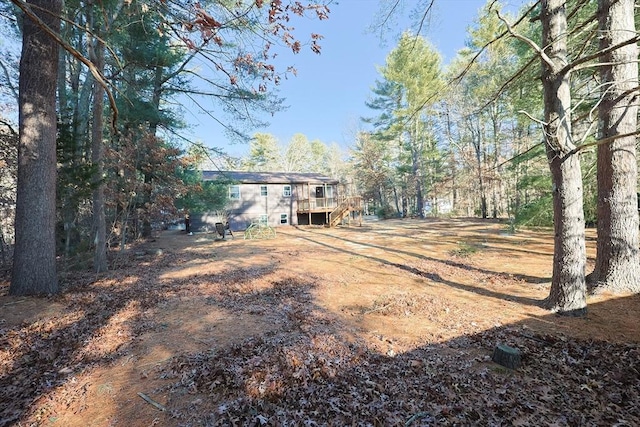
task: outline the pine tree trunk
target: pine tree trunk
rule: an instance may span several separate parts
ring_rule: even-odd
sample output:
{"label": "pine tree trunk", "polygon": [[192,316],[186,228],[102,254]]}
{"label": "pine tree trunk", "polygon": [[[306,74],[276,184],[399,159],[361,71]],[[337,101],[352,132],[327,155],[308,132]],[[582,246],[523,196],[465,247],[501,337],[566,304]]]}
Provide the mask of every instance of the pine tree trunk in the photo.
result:
{"label": "pine tree trunk", "polygon": [[[155,111],[155,118],[152,119],[149,124],[149,132],[153,137],[157,137],[157,130],[159,125],[160,115],[160,103],[163,90],[164,78],[164,67],[158,64],[155,68],[152,102],[152,105]],[[143,203],[145,207],[152,204],[153,178],[151,172],[144,172]],[[148,210],[147,210],[143,219],[142,237],[149,238],[152,236],[152,226],[150,216]],[[151,156],[148,152],[147,156]]]}
{"label": "pine tree trunk", "polygon": [[[640,266],[637,199],[637,178],[636,135],[630,135],[598,146],[597,175],[598,194],[597,253],[595,270],[589,277],[591,291],[640,292]],[[633,43],[601,56],[600,72],[603,89],[603,98],[599,108],[602,139],[635,132],[637,127],[638,99],[638,52],[637,43]],[[626,41],[635,36],[634,0],[599,0],[600,49],[603,50]]]}
{"label": "pine tree trunk", "polygon": [[[55,232],[56,210],[56,97],[59,46],[37,23],[24,16],[22,54],[20,64],[19,105],[19,128],[18,173],[15,230],[16,242],[10,294],[15,295],[38,294],[50,294],[58,292],[56,269],[56,245]],[[61,0],[34,0],[28,2],[36,15],[54,31],[60,32]]]}
{"label": "pine tree trunk", "polygon": [[579,315],[586,313],[586,286],[585,279],[586,257],[583,204],[583,190],[579,156],[573,150],[570,113],[571,109],[570,72],[563,67],[568,63],[566,40],[567,23],[564,0],[542,0],[541,5],[541,18],[543,29],[542,45],[546,47],[545,52],[548,58],[542,60],[542,77],[544,96],[545,122],[544,129],[547,155],[552,176],[553,190],[554,225],[554,251],[552,284],[547,303],[549,308],[560,313]]}
{"label": "pine tree trunk", "polygon": [[[449,147],[449,165],[451,169],[451,188],[452,198],[451,209],[454,213],[457,208],[457,204],[458,200],[456,178],[457,180],[456,162],[453,147]],[[450,145],[453,140],[451,127],[452,126],[448,109],[447,108],[446,117],[446,121],[447,139]]]}
{"label": "pine tree trunk", "polygon": [[[106,222],[104,189],[105,185],[103,178],[103,123],[104,101],[104,90],[100,83],[94,79],[93,96],[93,120],[91,138],[91,160],[94,167],[94,173],[93,180],[94,188],[92,197],[93,209],[93,225],[95,250],[94,255],[94,270],[99,273],[108,270],[107,261]],[[104,68],[104,46],[103,42],[99,40],[95,40],[95,44],[91,51],[91,60],[99,71],[102,72]]]}
{"label": "pine tree trunk", "polygon": [[479,124],[476,133],[472,129],[473,137],[473,142],[476,160],[476,164],[478,183],[478,187],[480,198],[480,215],[485,220],[488,216],[487,201],[485,185],[483,173],[483,169],[482,152],[483,154],[482,139],[483,136]]}

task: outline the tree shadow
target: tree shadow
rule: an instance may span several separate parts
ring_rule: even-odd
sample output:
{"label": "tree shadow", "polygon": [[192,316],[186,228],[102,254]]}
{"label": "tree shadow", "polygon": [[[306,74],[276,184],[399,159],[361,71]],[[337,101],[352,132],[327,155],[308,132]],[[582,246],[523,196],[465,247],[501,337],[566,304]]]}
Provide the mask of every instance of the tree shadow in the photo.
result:
{"label": "tree shadow", "polygon": [[[400,353],[382,352],[344,332],[351,326],[316,304],[312,296],[315,286],[313,282],[293,278],[277,283],[263,295],[269,310],[281,311],[283,325],[276,331],[256,336],[222,349],[179,355],[158,369],[158,375],[168,375],[174,382],[166,388],[172,416],[164,418],[168,425],[355,425],[359,426],[458,425],[534,425],[559,423],[565,425],[606,425],[623,421],[630,425],[640,423],[638,362],[639,348],[637,343],[601,341],[559,333],[555,328],[561,320],[567,331],[588,320],[559,318],[553,314],[479,332],[461,335],[447,341],[427,343]],[[515,347],[522,353],[523,367],[515,372],[491,362],[491,355],[497,343]],[[594,304],[591,314],[640,308],[638,296]],[[249,294],[248,308],[263,298]]]}
{"label": "tree shadow", "polygon": [[[67,307],[60,318],[19,325],[0,325],[0,349],[11,355],[0,363],[0,425],[36,422],[39,413],[52,414],[48,401],[65,401],[58,393],[66,387],[76,387],[80,396],[91,372],[117,364],[124,365],[144,334],[151,334],[148,340],[157,340],[158,354],[166,355],[141,369],[139,364],[127,369],[128,381],[135,386],[145,380],[151,396],[161,395],[165,411],[161,413],[134,395],[114,393],[105,403],[113,418],[100,420],[86,416],[90,411],[74,396],[67,396],[68,412],[101,426],[134,421],[134,425],[342,425],[502,425],[519,424],[611,425],[622,420],[630,425],[640,425],[638,363],[640,353],[637,344],[626,344],[623,334],[635,325],[640,298],[636,296],[592,304],[585,319],[563,318],[550,314],[441,341],[426,339],[417,347],[400,350],[384,340],[385,348],[376,347],[362,337],[361,324],[323,306],[317,294],[321,277],[297,275],[271,276],[279,268],[264,260],[247,270],[233,261],[242,253],[230,244],[219,271],[171,276],[170,272],[184,267],[184,258],[167,255],[154,257],[133,271],[111,271],[96,281],[92,274],[73,279],[82,285],[69,287],[63,295],[54,299]],[[447,281],[439,273],[362,254],[303,236],[306,241],[343,253],[365,258],[413,275],[484,296],[531,305],[536,301]],[[513,372],[492,363],[489,356],[497,343],[506,343],[523,351],[523,369]],[[182,300],[200,300],[205,308],[198,312],[176,313],[188,318],[220,313],[220,317],[202,319],[203,327],[199,331],[161,315],[183,309]],[[597,342],[577,333],[581,326],[596,320],[607,328]],[[611,313],[629,313],[626,321],[619,316],[609,323]],[[122,339],[110,346],[106,337],[122,335]],[[194,349],[180,344],[205,339]],[[216,331],[224,328],[228,340],[220,339]],[[366,315],[374,322],[380,319],[378,312]],[[193,265],[203,266],[201,258],[195,258]],[[174,336],[182,336],[181,342],[169,342]]]}
{"label": "tree shadow", "polygon": [[[490,290],[488,289],[455,282],[442,278],[439,273],[425,271],[419,268],[405,264],[396,263],[383,258],[365,254],[335,246],[310,237],[302,236],[296,236],[296,237],[326,248],[339,252],[368,259],[390,267],[394,267],[417,276],[458,289],[482,295],[507,301],[517,302],[521,304],[539,307],[543,305],[544,301],[532,298],[522,297]],[[387,252],[398,253],[410,256],[417,259],[435,263],[435,271],[438,264],[446,265],[463,269],[469,271],[475,271],[496,276],[504,275],[504,273],[500,273],[467,265],[458,261],[445,260],[429,257],[413,252],[395,249],[348,239],[332,235],[322,234],[322,237],[336,239],[381,250]],[[513,277],[530,283],[543,283],[548,281],[538,277],[522,275],[513,275]]]}
{"label": "tree shadow", "polygon": [[[162,277],[168,268],[146,268],[142,259],[130,261],[144,264],[133,275],[127,270],[113,270],[97,278],[91,273],[81,273],[72,277],[75,284],[66,286],[60,295],[48,298],[21,297],[21,301],[30,300],[44,307],[51,303],[64,307],[56,316],[15,324],[8,324],[3,318],[0,322],[0,403],[0,426],[13,425],[21,421],[38,419],[38,412],[54,411],[51,396],[70,384],[77,383],[86,371],[107,367],[130,354],[137,344],[136,337],[151,330],[162,330],[165,325],[151,320],[153,309],[189,294],[202,299],[208,294],[210,286],[198,289],[204,283],[220,288],[232,283],[239,285],[273,272],[272,264],[258,265],[246,270],[233,266],[218,273],[167,280]],[[152,258],[154,263],[166,266],[170,257],[161,256]],[[7,310],[10,300],[2,310]]]}
{"label": "tree shadow", "polygon": [[[503,273],[485,269],[462,262],[449,259],[441,259],[430,257],[414,252],[392,248],[386,246],[378,245],[366,242],[348,239],[341,235],[317,234],[319,236],[330,238],[355,244],[365,246],[383,251],[405,255],[419,259],[432,261],[471,271],[475,271],[486,274],[503,274]],[[544,283],[548,282],[552,279],[547,277],[534,276],[519,274],[517,279],[530,283]],[[528,254],[542,254],[538,252],[523,250]],[[301,229],[309,233],[313,233],[313,230],[307,229]],[[510,251],[518,251],[518,249],[509,248]],[[552,251],[549,255],[553,255]]]}

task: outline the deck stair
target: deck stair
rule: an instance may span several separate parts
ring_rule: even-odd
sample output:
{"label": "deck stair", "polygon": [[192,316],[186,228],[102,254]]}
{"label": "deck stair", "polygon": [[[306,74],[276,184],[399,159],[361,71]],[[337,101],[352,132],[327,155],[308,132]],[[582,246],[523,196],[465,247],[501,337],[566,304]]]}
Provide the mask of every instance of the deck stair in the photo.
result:
{"label": "deck stair", "polygon": [[335,227],[346,217],[353,211],[361,211],[362,207],[362,198],[358,196],[353,196],[344,198],[338,205],[330,214],[329,223],[329,227]]}

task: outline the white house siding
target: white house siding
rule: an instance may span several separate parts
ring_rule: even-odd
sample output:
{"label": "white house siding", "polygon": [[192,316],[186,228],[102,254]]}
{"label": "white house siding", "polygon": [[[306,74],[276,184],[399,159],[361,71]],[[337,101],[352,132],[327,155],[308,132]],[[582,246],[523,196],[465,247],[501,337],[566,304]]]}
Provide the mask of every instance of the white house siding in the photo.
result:
{"label": "white house siding", "polygon": [[[259,221],[262,215],[266,215],[269,226],[293,225],[297,225],[297,206],[296,202],[297,198],[295,186],[290,184],[271,184],[249,183],[247,184],[237,184],[240,189],[240,200],[230,200],[228,205],[230,227],[234,230],[239,230],[246,229],[251,223]],[[284,196],[284,186],[291,186],[291,196]],[[261,186],[267,186],[267,196],[261,195]],[[281,215],[287,214],[287,224],[281,224]]]}

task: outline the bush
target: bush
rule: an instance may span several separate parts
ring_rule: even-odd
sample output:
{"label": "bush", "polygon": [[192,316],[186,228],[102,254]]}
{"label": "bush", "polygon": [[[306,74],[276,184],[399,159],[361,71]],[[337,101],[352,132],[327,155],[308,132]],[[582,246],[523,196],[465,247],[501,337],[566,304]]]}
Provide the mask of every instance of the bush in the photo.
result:
{"label": "bush", "polygon": [[548,195],[535,200],[521,207],[516,213],[515,220],[515,224],[521,226],[546,227],[553,226],[553,205],[552,196]]}
{"label": "bush", "polygon": [[397,211],[393,208],[392,207],[387,205],[388,206],[384,206],[376,208],[375,213],[379,219],[385,219],[396,218],[398,215]]}

